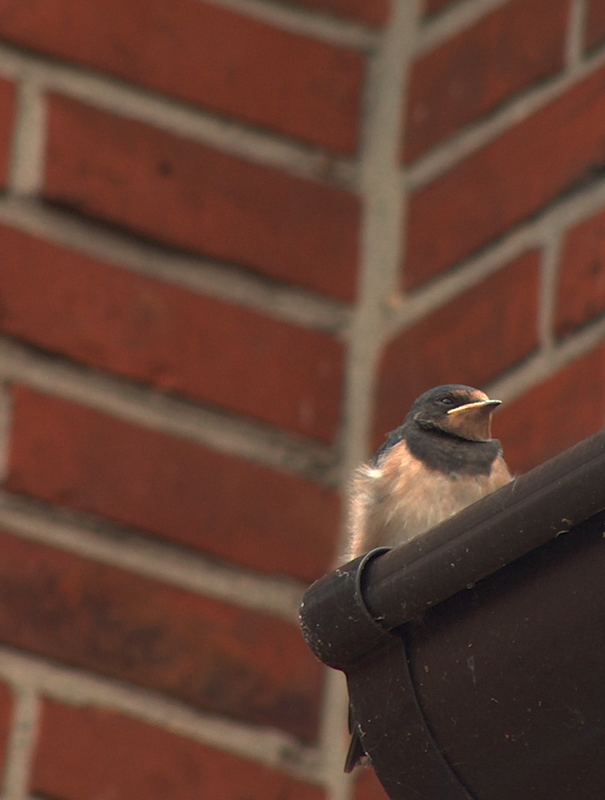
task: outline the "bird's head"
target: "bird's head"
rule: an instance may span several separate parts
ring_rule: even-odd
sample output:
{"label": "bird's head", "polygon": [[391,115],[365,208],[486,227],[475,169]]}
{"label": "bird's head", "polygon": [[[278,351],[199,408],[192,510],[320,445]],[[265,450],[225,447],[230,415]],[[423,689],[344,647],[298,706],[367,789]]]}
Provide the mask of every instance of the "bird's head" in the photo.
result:
{"label": "bird's head", "polygon": [[427,391],[416,400],[411,409],[407,419],[408,423],[425,430],[436,430],[468,441],[485,442],[491,440],[491,416],[496,407],[500,405],[502,401],[490,399],[484,392],[468,386],[460,385],[443,385]]}

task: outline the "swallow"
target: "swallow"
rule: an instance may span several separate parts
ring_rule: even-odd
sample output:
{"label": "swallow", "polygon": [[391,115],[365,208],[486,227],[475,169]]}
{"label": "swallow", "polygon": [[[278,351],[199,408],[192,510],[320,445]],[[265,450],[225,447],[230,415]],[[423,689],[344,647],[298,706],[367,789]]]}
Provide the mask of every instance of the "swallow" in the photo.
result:
{"label": "swallow", "polygon": [[[512,478],[504,459],[501,444],[491,436],[491,415],[502,402],[490,398],[480,390],[465,385],[443,385],[427,391],[415,401],[403,423],[388,435],[385,442],[370,461],[359,468],[353,478],[350,495],[348,547],[341,560],[341,564],[379,546],[395,546],[412,540],[481,498],[508,483]],[[354,731],[345,766],[345,772],[350,772],[364,754],[359,738]]]}

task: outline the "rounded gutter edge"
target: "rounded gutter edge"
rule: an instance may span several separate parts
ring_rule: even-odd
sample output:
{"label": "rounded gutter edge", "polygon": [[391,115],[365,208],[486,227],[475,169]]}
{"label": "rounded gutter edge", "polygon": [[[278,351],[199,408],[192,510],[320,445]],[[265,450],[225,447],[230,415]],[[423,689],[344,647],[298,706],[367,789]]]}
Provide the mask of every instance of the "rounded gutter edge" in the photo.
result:
{"label": "rounded gutter edge", "polygon": [[342,670],[354,664],[382,643],[392,640],[392,636],[371,614],[364,598],[364,573],[371,562],[390,551],[389,547],[379,547],[323,576],[306,590],[299,609],[299,620],[304,639],[317,658],[327,665]]}

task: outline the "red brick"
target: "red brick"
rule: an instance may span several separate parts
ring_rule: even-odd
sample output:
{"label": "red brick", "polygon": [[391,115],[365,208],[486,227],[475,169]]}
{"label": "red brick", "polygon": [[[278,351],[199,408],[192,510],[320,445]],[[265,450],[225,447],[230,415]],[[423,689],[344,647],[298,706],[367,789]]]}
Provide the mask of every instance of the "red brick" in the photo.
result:
{"label": "red brick", "polygon": [[44,195],[47,199],[166,244],[244,266],[279,280],[295,283],[339,298],[352,299],[355,289],[359,203],[355,195],[346,191],[286,174],[276,169],[249,162],[136,121],[125,119],[59,96],[51,96]]}
{"label": "red brick", "polygon": [[560,336],[565,335],[575,328],[594,319],[605,311],[605,211],[581,223],[569,232],[565,239],[561,262],[557,297],[556,320],[556,333]]}
{"label": "red brick", "polygon": [[12,144],[13,128],[15,120],[15,109],[16,101],[15,88],[14,84],[4,79],[0,79],[0,187],[3,188],[7,185],[9,170],[9,162]]}
{"label": "red brick", "polygon": [[503,444],[506,458],[512,469],[517,472],[523,472],[539,464],[585,438],[601,430],[605,421],[605,397],[602,390],[605,380],[605,346],[600,347],[568,365],[559,372],[534,388],[512,403],[506,405],[497,419],[497,433]]}
{"label": "red brick", "polygon": [[387,800],[387,796],[385,791],[372,768],[367,767],[362,769],[357,769],[357,777],[355,795],[355,800]]}
{"label": "red brick", "polygon": [[550,202],[588,178],[605,164],[605,68],[601,68],[558,98],[467,158],[447,173],[421,189],[412,197],[409,213],[408,245],[405,268],[407,286],[417,286],[471,255],[521,222],[538,213]]}
{"label": "red brick", "polygon": [[338,529],[338,498],[334,492],[297,477],[237,457],[216,452],[201,445],[123,421],[75,403],[37,393],[24,387],[15,387],[7,486],[14,491],[28,494],[47,502],[102,516],[201,551],[207,552],[256,570],[283,573],[307,580],[316,578],[328,567]]}
{"label": "red brick", "polygon": [[191,800],[196,797],[242,800],[253,796],[267,800],[321,800],[323,792],[270,768],[185,738],[113,711],[89,707],[69,707],[46,699],[42,706],[41,725],[34,761],[30,790],[38,794],[69,800],[136,800]]}
{"label": "red brick", "polygon": [[199,0],[173,0],[167,4],[161,0],[28,0],[27,4],[0,0],[0,37],[20,45],[112,74],[129,81],[236,118],[342,152],[353,153],[357,147],[363,62],[359,53],[271,26],[263,22]]}
{"label": "red brick", "polygon": [[414,399],[425,390],[444,383],[462,383],[480,387],[531,353],[538,345],[537,319],[539,298],[539,253],[531,250],[480,283],[429,315],[394,339],[385,349],[380,363],[376,403],[375,440],[381,442],[386,432],[400,424]]}
{"label": "red brick", "polygon": [[605,42],[605,7],[602,0],[588,0],[588,7],[586,12],[585,29],[585,42],[587,49],[592,49]]}
{"label": "red brick", "polygon": [[515,0],[497,9],[420,59],[413,65],[407,115],[405,151],[406,160],[413,160],[470,122],[483,116],[526,87],[563,69],[569,0]]}
{"label": "red brick", "polygon": [[5,768],[8,742],[12,723],[13,705],[13,701],[11,691],[4,683],[0,683],[0,780],[2,779],[2,775]]}
{"label": "red brick", "polygon": [[432,15],[439,13],[443,11],[447,8],[461,1],[459,0],[424,0],[424,11],[427,16]]}
{"label": "red brick", "polygon": [[315,736],[322,676],[320,663],[314,661],[295,626],[265,614],[229,605],[52,548],[0,533],[0,642],[75,667],[162,693],[198,708],[254,724],[276,726],[308,741]]}
{"label": "red brick", "polygon": [[354,0],[281,0],[289,5],[300,5],[313,10],[324,11],[328,13],[343,17],[349,17],[370,25],[380,25],[386,22],[390,13],[391,5],[391,0]]}
{"label": "red brick", "polygon": [[[2,265],[0,272],[0,331],[82,362],[229,409],[328,442],[337,434],[340,410],[343,357],[342,343],[332,336],[275,320],[253,311],[124,271],[71,250],[0,225]],[[44,293],[32,291],[32,286],[46,286]]]}

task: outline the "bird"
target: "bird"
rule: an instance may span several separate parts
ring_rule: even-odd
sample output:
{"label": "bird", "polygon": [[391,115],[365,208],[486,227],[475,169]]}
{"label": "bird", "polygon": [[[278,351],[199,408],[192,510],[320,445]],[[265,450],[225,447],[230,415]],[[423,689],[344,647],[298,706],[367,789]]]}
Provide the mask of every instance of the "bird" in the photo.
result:
{"label": "bird", "polygon": [[[384,546],[392,547],[412,540],[481,498],[511,481],[512,477],[504,459],[500,442],[491,435],[491,414],[501,404],[500,400],[491,399],[481,390],[461,384],[449,384],[432,388],[418,397],[401,425],[388,434],[385,442],[371,459],[359,467],[354,474],[349,493],[348,537],[346,550],[339,559],[339,563],[345,563],[377,547]],[[359,738],[354,729],[344,770],[349,773],[365,755]]]}

